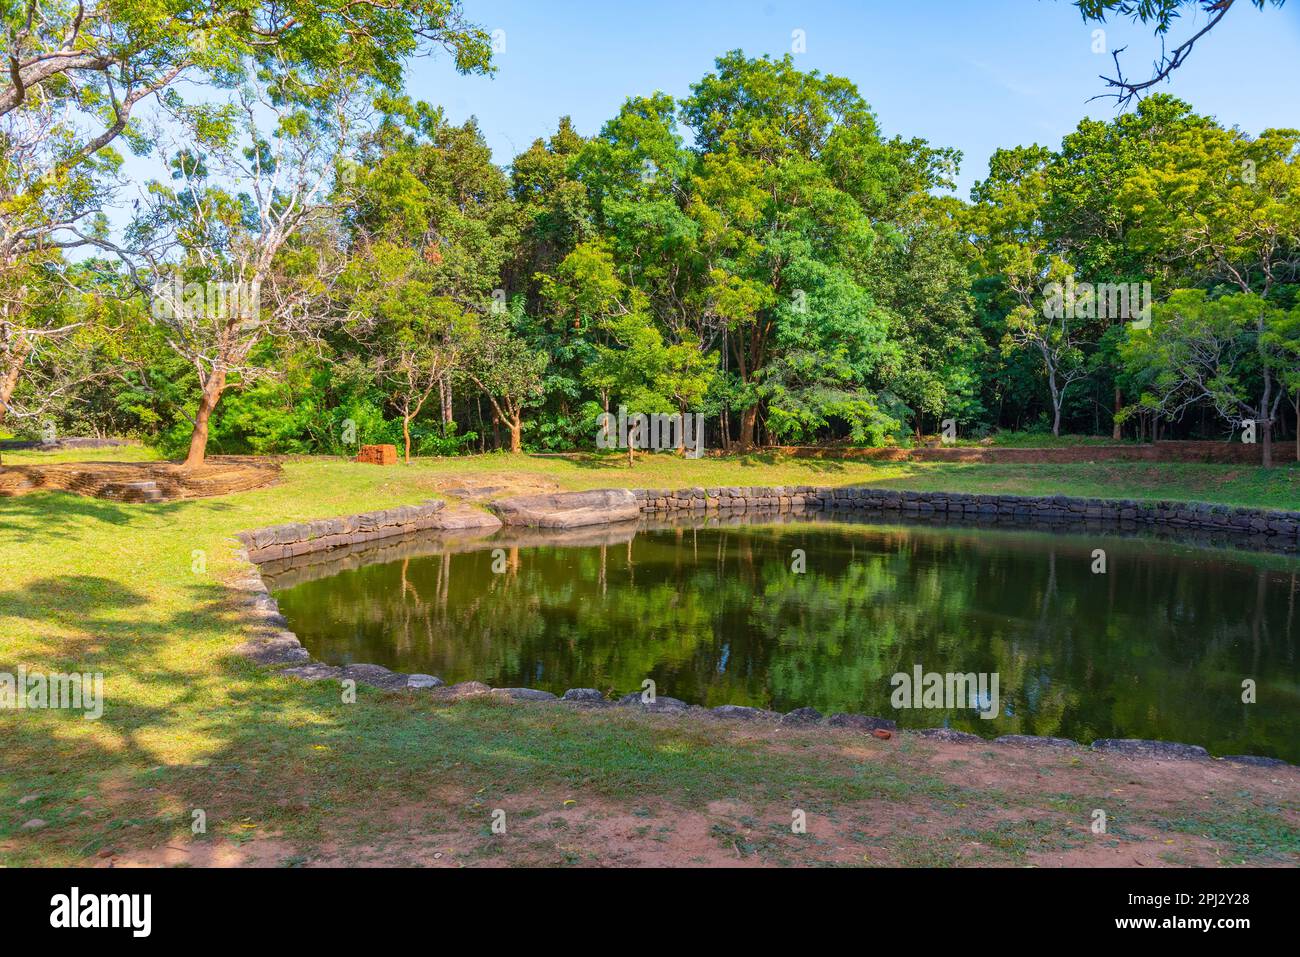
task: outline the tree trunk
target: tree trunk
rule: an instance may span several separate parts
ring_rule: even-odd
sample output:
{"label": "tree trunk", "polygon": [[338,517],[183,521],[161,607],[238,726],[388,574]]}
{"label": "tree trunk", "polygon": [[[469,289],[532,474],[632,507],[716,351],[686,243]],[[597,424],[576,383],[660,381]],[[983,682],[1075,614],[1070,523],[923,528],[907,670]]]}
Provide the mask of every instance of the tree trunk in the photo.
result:
{"label": "tree trunk", "polygon": [[1272,468],[1272,432],[1271,405],[1273,380],[1267,365],[1264,370],[1264,391],[1260,405],[1261,416],[1258,424],[1262,427],[1263,435],[1262,466],[1266,468]]}
{"label": "tree trunk", "polygon": [[1058,438],[1060,434],[1061,410],[1063,403],[1063,395],[1057,384],[1054,366],[1048,361],[1048,381],[1053,410],[1053,435]]}
{"label": "tree trunk", "polygon": [[0,380],[0,426],[4,423],[7,416],[10,401],[14,393],[22,371],[31,348],[25,337],[19,337],[9,357]]}
{"label": "tree trunk", "polygon": [[743,450],[747,451],[753,448],[755,442],[758,407],[756,402],[742,411],[740,423],[740,431],[737,445]]}
{"label": "tree trunk", "polygon": [[1122,393],[1120,388],[1117,384],[1114,389],[1113,410],[1113,424],[1112,439],[1118,441],[1122,439],[1122,425],[1119,417],[1122,409]]}
{"label": "tree trunk", "polygon": [[522,450],[521,434],[522,428],[522,417],[520,412],[514,412],[509,423],[511,451],[512,454],[519,454]]}
{"label": "tree trunk", "polygon": [[210,377],[201,398],[187,456],[183,464],[184,468],[195,468],[203,465],[205,460],[210,418],[220,398],[226,383],[226,375],[224,370],[215,370]]}
{"label": "tree trunk", "polygon": [[451,388],[449,379],[445,377],[441,380],[439,387],[441,406],[441,416],[444,428],[444,435],[446,431],[446,427],[453,423],[453,405]]}
{"label": "tree trunk", "polygon": [[405,460],[405,464],[410,465],[410,460],[411,443],[410,424],[411,418],[408,416],[403,416],[404,455]]}

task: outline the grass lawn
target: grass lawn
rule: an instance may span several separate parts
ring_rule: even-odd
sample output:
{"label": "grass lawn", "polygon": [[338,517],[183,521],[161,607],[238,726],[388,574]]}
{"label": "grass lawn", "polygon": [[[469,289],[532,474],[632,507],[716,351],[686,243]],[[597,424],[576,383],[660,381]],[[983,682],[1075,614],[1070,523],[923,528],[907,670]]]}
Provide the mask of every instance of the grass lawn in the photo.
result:
{"label": "grass lawn", "polygon": [[[414,693],[384,694],[361,688],[356,704],[343,704],[337,687],[296,683],[231,656],[241,637],[224,583],[239,573],[229,536],[237,530],[415,502],[461,481],[509,488],[873,483],[898,488],[1191,499],[1245,505],[1300,508],[1300,469],[1128,464],[1063,466],[840,463],[755,456],[734,460],[645,458],[629,471],[621,457],[568,459],[495,455],[380,469],[327,459],[290,460],[278,486],[219,499],[130,506],[53,492],[0,500],[0,670],[99,671],[105,675],[106,708],[99,722],[58,711],[0,711],[0,864],[415,862],[433,864],[738,863],[912,864],[933,863],[1300,863],[1296,773],[1210,765],[1143,764],[1124,758],[924,742],[906,735],[882,742],[849,733],[801,732],[616,713],[577,715],[557,707],[474,701],[438,706]],[[144,448],[80,453],[8,453],[8,463],[149,457]],[[1099,839],[1087,830],[1092,809],[1107,808],[1112,832]],[[793,808],[808,812],[808,835],[789,833]],[[507,834],[492,834],[489,815],[498,807],[507,814]],[[207,834],[192,834],[193,811],[206,812]]]}

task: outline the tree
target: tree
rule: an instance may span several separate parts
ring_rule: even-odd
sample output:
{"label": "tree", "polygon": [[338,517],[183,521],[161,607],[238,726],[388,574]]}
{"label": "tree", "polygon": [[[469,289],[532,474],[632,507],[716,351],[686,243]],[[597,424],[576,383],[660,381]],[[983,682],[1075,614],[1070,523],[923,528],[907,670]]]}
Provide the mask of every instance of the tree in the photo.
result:
{"label": "tree", "polygon": [[[114,193],[109,178],[121,165],[113,144],[121,137],[138,153],[154,146],[135,116],[143,105],[160,97],[173,112],[184,107],[176,85],[182,78],[223,89],[238,86],[259,71],[280,78],[278,94],[287,101],[311,102],[340,75],[394,89],[401,87],[404,58],[435,47],[448,51],[458,72],[490,72],[491,40],[486,31],[465,19],[457,0],[22,0],[0,3],[5,40],[4,69],[0,71],[0,283],[16,285],[3,274],[48,262],[51,253],[103,239],[103,225],[94,221]],[[16,383],[39,338],[48,342],[57,332],[30,324],[28,316],[9,318],[0,381]]]}
{"label": "tree", "polygon": [[[1275,363],[1282,392],[1290,391],[1293,396],[1293,409],[1296,419],[1296,460],[1300,463],[1300,305],[1296,305],[1287,312],[1277,312],[1268,317],[1264,328],[1260,333],[1262,340],[1260,353]],[[1276,406],[1269,419],[1275,422]]]}
{"label": "tree", "polygon": [[1074,269],[1053,251],[1045,226],[1044,210],[1048,199],[1048,171],[1052,157],[1049,149],[1037,146],[997,151],[990,161],[990,175],[972,190],[976,205],[969,217],[980,248],[979,260],[982,270],[997,278],[996,308],[1004,318],[1000,345],[1005,356],[1020,348],[1028,348],[1038,356],[1048,387],[1051,404],[1053,435],[1060,435],[1063,406],[1069,386],[1086,375],[1079,320],[1091,318],[1092,311],[1081,317],[1063,302],[1050,302],[1046,292],[1051,283],[1061,284],[1074,275]]}
{"label": "tree", "polygon": [[14,270],[0,276],[0,426],[19,412],[13,404],[21,372],[32,356],[43,348],[55,344],[80,324],[68,319],[61,297],[53,294],[60,292],[58,285],[45,281],[29,269],[23,275]]}
{"label": "tree", "polygon": [[[1154,148],[1190,131],[1208,129],[1214,121],[1195,114],[1185,102],[1160,93],[1139,101],[1135,109],[1106,122],[1085,119],[1065,137],[1047,165],[1044,204],[1042,211],[1044,237],[1050,248],[1074,265],[1078,274],[1092,283],[1151,283],[1156,290],[1174,288],[1182,276],[1176,265],[1164,260],[1159,251],[1133,241],[1132,233],[1141,226],[1141,220],[1122,198],[1125,186],[1145,167]],[[1098,316],[1088,335],[1099,343],[1091,362],[1100,391],[1109,383],[1112,394],[1112,439],[1122,439],[1123,394],[1114,374],[1119,365],[1113,344],[1123,338],[1122,317]]]}
{"label": "tree", "polygon": [[[397,254],[397,246],[409,251],[409,265],[394,273],[394,282],[419,282],[426,295],[439,301],[434,310],[444,318],[442,338],[464,335],[465,322],[453,316],[480,314],[505,305],[500,277],[517,245],[518,213],[511,203],[505,174],[493,163],[491,153],[474,120],[457,127],[447,123],[441,110],[406,98],[382,97],[383,120],[363,150],[355,207],[349,216],[354,246],[363,253],[373,243],[387,244],[389,258]],[[436,385],[444,430],[454,425],[452,388],[456,362],[437,362],[441,371]]]}
{"label": "tree", "polygon": [[507,269],[508,287],[523,291],[527,298],[525,305],[530,312],[541,311],[540,277],[551,273],[578,244],[592,238],[594,229],[587,187],[577,174],[576,164],[586,141],[574,130],[571,118],[560,117],[556,133],[547,140],[537,139],[525,151],[514,158],[510,170],[510,196],[516,208],[520,232],[514,257]]}
{"label": "tree", "polygon": [[[1036,352],[1040,358],[1049,388],[1052,411],[1052,434],[1059,437],[1061,433],[1062,409],[1069,387],[1088,375],[1078,334],[1078,318],[1062,303],[1054,302],[1021,282],[1016,288],[1022,302],[1007,315],[1004,351],[1027,347]],[[1054,260],[1049,275],[1065,278],[1069,267],[1060,260]],[[1021,272],[1021,280],[1028,274]]]}
{"label": "tree", "polygon": [[[716,358],[703,354],[698,343],[690,339],[674,344],[668,344],[648,313],[645,293],[629,287],[615,275],[613,258],[606,244],[582,244],[561,263],[555,278],[545,278],[542,293],[560,319],[593,324],[602,337],[593,361],[583,370],[584,381],[598,390],[604,412],[609,412],[611,395],[617,395],[635,414],[674,413],[686,416],[707,394],[716,371]],[[678,451],[684,450],[684,429],[678,429]],[[629,465],[633,460],[633,450],[629,442]]]}
{"label": "tree", "polygon": [[1184,273],[1208,284],[1223,285],[1260,300],[1253,339],[1259,354],[1257,368],[1262,378],[1262,403],[1256,409],[1266,465],[1271,463],[1271,443],[1281,367],[1269,351],[1268,323],[1285,285],[1300,276],[1300,173],[1300,130],[1266,130],[1253,140],[1241,132],[1215,126],[1186,131],[1155,147],[1149,160],[1126,184],[1121,196],[1140,225],[1130,234],[1134,245],[1178,267]]}
{"label": "tree", "polygon": [[[242,87],[236,106],[188,108],[177,115],[205,155],[186,149],[176,152],[171,165],[175,185],[151,183],[148,207],[132,226],[132,245],[122,251],[172,349],[194,368],[201,390],[185,467],[202,466],[206,452],[209,418],[233,376],[245,379],[268,372],[248,360],[265,336],[305,335],[330,317],[318,305],[339,272],[338,237],[330,219],[330,199],[340,203],[349,189],[347,160],[357,124],[355,91],[342,84],[313,106],[293,105],[264,88]],[[276,118],[271,136],[262,133],[258,120],[267,115]]]}
{"label": "tree", "polygon": [[[965,423],[977,419],[982,412],[976,363],[988,350],[973,320],[973,301],[969,291],[969,240],[958,227],[964,215],[964,204],[954,198],[935,198],[924,192],[895,208],[891,242],[879,244],[868,285],[878,324],[888,339],[881,345],[870,339],[871,365],[859,364],[864,381],[878,385],[882,400],[864,441],[880,442],[891,418],[901,425],[910,412],[914,434],[921,436],[927,420],[937,427],[944,417]],[[869,421],[860,417],[852,420],[866,427]]]}
{"label": "tree", "polygon": [[517,333],[516,329],[525,319],[522,300],[515,298],[508,312],[492,311],[484,318],[466,348],[468,359],[466,374],[488,397],[497,422],[509,430],[511,453],[522,452],[523,410],[538,401],[544,392],[544,375],[548,362],[546,353],[536,350]]}
{"label": "tree", "polygon": [[591,329],[556,319],[542,298],[542,280],[555,272],[559,263],[580,243],[591,239],[596,232],[586,184],[578,177],[577,162],[587,141],[574,130],[569,116],[560,119],[555,133],[547,139],[538,139],[514,159],[510,168],[510,195],[519,232],[510,260],[503,272],[502,288],[510,294],[523,296],[528,326],[519,330],[534,347],[546,352],[549,360],[545,374],[544,397],[534,415],[534,446],[544,449],[569,449],[584,438],[589,426],[583,405],[587,398],[581,373],[592,357]]}
{"label": "tree", "polygon": [[881,445],[885,436],[901,429],[906,412],[897,398],[879,385],[901,364],[897,345],[888,338],[895,317],[845,270],[805,255],[793,256],[783,273],[797,293],[774,309],[773,358],[754,376],[755,390],[766,408],[768,434],[787,440],[808,441],[834,418],[845,425],[852,442]]}
{"label": "tree", "polygon": [[402,418],[405,462],[410,463],[412,425],[432,395],[460,368],[463,345],[470,338],[473,325],[472,315],[451,297],[439,294],[428,263],[411,249],[382,241],[354,254],[341,283],[347,290],[351,330]]}
{"label": "tree", "polygon": [[197,0],[124,0],[8,0],[3,8],[7,45],[0,97],[0,117],[43,97],[66,97],[88,123],[77,149],[66,158],[71,164],[91,156],[129,128],[134,108],[190,72],[221,83],[248,76],[248,70],[292,71],[300,91],[337,74],[376,81],[392,89],[400,87],[404,58],[435,45],[451,53],[458,72],[490,71],[491,37],[481,28],[465,20],[457,0]]}
{"label": "tree", "polygon": [[[0,274],[0,427],[15,421],[36,422],[73,387],[95,372],[68,363],[70,339],[84,324],[84,316],[73,313],[68,301],[70,289],[60,281],[45,281],[41,276],[13,270]],[[21,374],[26,368],[28,375],[27,389],[20,389]],[[34,366],[40,369],[39,381],[33,381],[30,371]]]}
{"label": "tree", "polygon": [[[835,272],[834,286],[863,301],[869,294],[876,243],[893,239],[893,210],[937,184],[936,168],[954,158],[916,144],[882,140],[872,113],[852,83],[841,78],[796,70],[790,57],[750,59],[737,50],[718,59],[716,71],[697,83],[681,106],[684,123],[693,133],[697,157],[687,212],[698,225],[699,268],[704,279],[696,306],[705,318],[721,327],[725,370],[734,369],[733,393],[741,404],[738,443],[745,448],[756,442],[765,367],[798,338],[791,328],[813,291],[799,287],[798,273]],[[867,309],[856,316],[841,313],[841,320],[859,323],[850,333],[855,344],[877,339],[880,313]],[[861,355],[848,357],[853,374],[839,383],[865,400],[870,391]]]}
{"label": "tree", "polygon": [[0,423],[13,412],[10,403],[26,368],[77,330],[81,323],[65,321],[64,311],[54,305],[64,303],[71,290],[65,277],[68,267],[61,250],[76,242],[54,238],[59,231],[102,228],[94,221],[109,192],[103,180],[118,167],[117,156],[103,155],[82,163],[70,162],[76,148],[75,140],[52,98],[42,95],[30,97],[22,107],[0,118]]}
{"label": "tree", "polygon": [[[1273,421],[1286,392],[1274,387],[1277,379],[1294,384],[1300,345],[1300,307],[1285,311],[1253,293],[1234,293],[1212,300],[1204,290],[1184,290],[1174,293],[1167,302],[1156,308],[1150,330],[1134,330],[1124,349],[1125,361],[1149,383],[1141,398],[1141,407],[1174,420],[1196,403],[1207,402],[1234,428]],[[1264,467],[1272,465],[1270,434],[1266,426],[1262,429]]]}

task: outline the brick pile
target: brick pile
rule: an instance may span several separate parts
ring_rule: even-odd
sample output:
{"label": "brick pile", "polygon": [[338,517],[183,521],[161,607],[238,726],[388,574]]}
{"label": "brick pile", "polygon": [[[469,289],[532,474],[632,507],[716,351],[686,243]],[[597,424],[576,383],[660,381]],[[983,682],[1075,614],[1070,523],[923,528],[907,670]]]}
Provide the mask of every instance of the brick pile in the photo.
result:
{"label": "brick pile", "polygon": [[372,464],[384,466],[397,464],[397,453],[395,445],[366,445],[361,447],[354,461],[361,463]]}

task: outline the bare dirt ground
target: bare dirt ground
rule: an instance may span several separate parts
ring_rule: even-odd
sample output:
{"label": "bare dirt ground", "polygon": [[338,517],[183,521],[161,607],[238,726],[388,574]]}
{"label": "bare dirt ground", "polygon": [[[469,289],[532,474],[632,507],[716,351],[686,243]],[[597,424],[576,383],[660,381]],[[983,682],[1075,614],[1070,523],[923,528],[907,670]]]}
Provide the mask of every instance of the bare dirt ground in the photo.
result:
{"label": "bare dirt ground", "polygon": [[[658,795],[598,795],[547,789],[494,797],[448,782],[429,787],[427,799],[371,805],[382,810],[362,825],[341,815],[315,842],[303,843],[258,831],[241,840],[183,840],[152,847],[117,846],[96,861],[100,867],[209,866],[490,866],[772,867],[777,866],[1036,866],[1043,867],[1296,866],[1300,769],[1244,767],[1219,761],[1151,760],[1075,750],[931,741],[903,733],[886,742],[847,732],[818,732],[823,741],[812,746],[786,729],[737,726],[729,732],[738,739],[788,753],[789,761],[847,760],[881,785],[878,798],[845,800],[826,793],[791,794],[786,802],[756,801],[739,792],[696,801]],[[490,818],[497,805],[504,811],[505,833],[493,833]],[[1093,832],[1098,810],[1107,812],[1105,832]],[[805,833],[793,829],[797,810],[806,817]]]}

